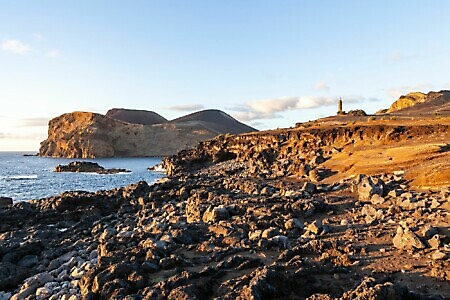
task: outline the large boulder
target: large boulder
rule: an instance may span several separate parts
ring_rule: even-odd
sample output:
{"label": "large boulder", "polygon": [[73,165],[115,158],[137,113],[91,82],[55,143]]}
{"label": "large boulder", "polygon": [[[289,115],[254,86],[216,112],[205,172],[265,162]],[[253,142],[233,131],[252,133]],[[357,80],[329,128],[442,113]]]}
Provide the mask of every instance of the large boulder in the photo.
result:
{"label": "large boulder", "polygon": [[9,197],[0,197],[0,208],[5,207],[6,207],[13,204],[13,199]]}
{"label": "large boulder", "polygon": [[397,232],[393,240],[393,246],[400,250],[408,250],[421,249],[425,248],[425,246],[423,242],[419,239],[415,233],[411,231],[408,227],[402,228],[404,227],[400,226],[397,228]]}
{"label": "large boulder", "polygon": [[364,201],[370,201],[371,197],[376,194],[376,195],[383,196],[383,195],[385,191],[385,185],[383,181],[379,178],[375,177],[363,177],[361,181],[359,183],[357,187],[358,194],[359,196],[359,200]]}

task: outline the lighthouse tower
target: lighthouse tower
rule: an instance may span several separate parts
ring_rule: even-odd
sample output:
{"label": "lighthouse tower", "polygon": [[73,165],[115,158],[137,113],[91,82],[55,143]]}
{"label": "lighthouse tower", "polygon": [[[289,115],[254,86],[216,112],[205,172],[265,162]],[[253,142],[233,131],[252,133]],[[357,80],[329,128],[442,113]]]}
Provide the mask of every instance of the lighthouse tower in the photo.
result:
{"label": "lighthouse tower", "polygon": [[342,105],[343,101],[342,103],[342,98],[339,98],[338,103],[338,110],[337,114],[340,115],[344,114],[344,111],[342,109]]}

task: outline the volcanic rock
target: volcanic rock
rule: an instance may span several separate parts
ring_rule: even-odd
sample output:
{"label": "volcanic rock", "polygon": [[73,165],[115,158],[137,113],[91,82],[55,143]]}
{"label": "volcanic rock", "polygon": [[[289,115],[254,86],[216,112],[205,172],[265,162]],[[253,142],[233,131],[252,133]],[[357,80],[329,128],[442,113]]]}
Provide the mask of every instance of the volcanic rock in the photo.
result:
{"label": "volcanic rock", "polygon": [[411,114],[415,113],[424,115],[425,114],[434,114],[445,113],[448,109],[450,105],[450,91],[443,90],[438,92],[430,92],[426,94],[419,92],[413,92],[406,95],[400,96],[400,98],[391,105],[387,112],[389,113],[402,114]]}
{"label": "volcanic rock", "polygon": [[78,161],[73,161],[75,162],[71,162],[67,165],[59,165],[55,167],[54,172],[83,172],[87,173],[108,174],[113,174],[127,172],[131,172],[131,171],[124,169],[118,168],[106,169],[103,167],[94,162]]}
{"label": "volcanic rock", "polygon": [[397,232],[393,240],[393,244],[397,249],[402,250],[408,250],[421,249],[425,248],[425,246],[421,240],[416,236],[414,232],[411,231],[408,227],[404,228],[400,225],[397,229]]}
{"label": "volcanic rock", "polygon": [[13,199],[9,197],[0,197],[0,208],[5,207],[6,207],[13,204]]}
{"label": "volcanic rock", "polygon": [[358,185],[358,189],[359,199],[363,201],[368,201],[371,199],[372,195],[377,195],[382,196],[384,192],[384,183],[381,179],[374,177],[364,177]]}

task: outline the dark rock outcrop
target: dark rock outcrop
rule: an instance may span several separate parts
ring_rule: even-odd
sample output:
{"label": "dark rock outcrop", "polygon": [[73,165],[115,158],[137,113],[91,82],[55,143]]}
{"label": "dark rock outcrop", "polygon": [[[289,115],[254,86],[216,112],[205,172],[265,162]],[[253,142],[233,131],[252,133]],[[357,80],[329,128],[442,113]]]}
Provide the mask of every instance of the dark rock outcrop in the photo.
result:
{"label": "dark rock outcrop", "polygon": [[74,161],[76,162],[72,162],[67,165],[60,165],[56,166],[54,172],[83,172],[87,173],[108,174],[114,174],[126,172],[131,172],[131,171],[124,169],[118,168],[106,169],[103,167],[94,162],[78,161]]}
{"label": "dark rock outcrop", "polygon": [[13,199],[9,197],[0,197],[0,208],[2,207],[6,207],[13,204]]}

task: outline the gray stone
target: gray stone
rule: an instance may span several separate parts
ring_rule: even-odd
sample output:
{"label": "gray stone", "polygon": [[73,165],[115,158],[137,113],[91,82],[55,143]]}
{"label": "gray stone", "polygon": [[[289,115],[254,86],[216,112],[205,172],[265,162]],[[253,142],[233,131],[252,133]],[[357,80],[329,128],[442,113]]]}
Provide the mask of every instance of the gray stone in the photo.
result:
{"label": "gray stone", "polygon": [[0,291],[0,300],[9,300],[11,298],[12,294],[10,293]]}
{"label": "gray stone", "polygon": [[373,194],[370,199],[370,202],[375,205],[381,204],[384,203],[385,199],[381,196],[378,194]]}
{"label": "gray stone", "polygon": [[230,215],[228,211],[225,207],[221,206],[212,208],[213,207],[209,206],[203,215],[202,220],[205,222],[212,222],[214,223],[220,220],[224,220],[229,219]]}
{"label": "gray stone", "polygon": [[422,242],[408,227],[404,228],[400,226],[397,228],[397,232],[393,240],[393,246],[400,250],[406,250],[421,249],[425,248],[425,246]]}
{"label": "gray stone", "polygon": [[365,204],[367,205],[364,205],[361,211],[362,215],[365,216],[365,221],[367,224],[371,224],[382,216],[382,214],[381,210],[379,210],[377,211],[373,206],[369,205]]}
{"label": "gray stone", "polygon": [[318,234],[321,232],[322,232],[323,227],[322,226],[322,221],[318,219],[314,221],[306,227],[306,230],[312,233],[317,235]]}
{"label": "gray stone", "polygon": [[422,236],[426,238],[430,238],[438,234],[438,229],[428,224],[424,226],[421,231]]}
{"label": "gray stone", "polygon": [[36,299],[39,300],[47,299],[51,294],[53,292],[50,289],[44,286],[45,287],[41,287],[36,290]]}
{"label": "gray stone", "polygon": [[282,249],[285,249],[289,247],[289,242],[288,237],[282,235],[278,235],[271,238],[270,237],[270,242],[275,245]]}
{"label": "gray stone", "polygon": [[324,162],[325,160],[322,155],[318,155],[316,156],[310,160],[309,164],[312,166],[316,166]]}
{"label": "gray stone", "polygon": [[89,258],[90,260],[98,258],[98,253],[97,249],[95,249],[91,251],[89,255]]}
{"label": "gray stone", "polygon": [[299,220],[295,218],[291,219],[290,219],[285,222],[285,226],[284,224],[286,230],[290,230],[295,228],[302,229],[304,228],[304,224]]}
{"label": "gray stone", "polygon": [[274,193],[275,191],[272,187],[266,186],[263,188],[262,189],[260,193],[262,195],[270,195]]}
{"label": "gray stone", "polygon": [[11,300],[18,300],[23,299],[35,293],[38,288],[38,287],[42,286],[46,283],[54,280],[54,279],[49,273],[45,272],[44,273],[40,273],[33,276],[25,280],[24,284],[23,284],[18,293],[12,296]]}
{"label": "gray stone", "polygon": [[427,244],[433,249],[437,249],[439,248],[441,244],[441,240],[438,234],[435,234],[432,238],[428,239]]}
{"label": "gray stone", "polygon": [[316,183],[320,181],[321,179],[321,178],[318,171],[316,170],[318,169],[314,169],[309,172],[309,178],[312,182]]}
{"label": "gray stone", "polygon": [[394,189],[390,191],[389,190],[388,196],[393,197],[391,198],[395,198],[401,195],[403,191],[404,190],[398,189]]}
{"label": "gray stone", "polygon": [[21,258],[17,264],[18,265],[22,267],[29,268],[30,268],[38,264],[39,263],[38,256],[34,255],[27,255],[22,258]]}
{"label": "gray stone", "polygon": [[357,191],[358,189],[359,200],[364,201],[369,201],[373,195],[377,194],[378,195],[383,196],[385,188],[385,184],[384,183],[381,179],[374,177],[365,177],[359,182]]}
{"label": "gray stone", "polygon": [[254,241],[259,240],[262,234],[262,230],[257,230],[253,231],[250,231],[248,234],[249,240]]}
{"label": "gray stone", "polygon": [[314,194],[316,192],[317,188],[316,184],[315,184],[311,182],[305,182],[302,187],[302,191],[305,191],[309,193],[310,194]]}
{"label": "gray stone", "polygon": [[13,204],[13,199],[9,197],[0,197],[0,208],[5,207],[6,207]]}
{"label": "gray stone", "polygon": [[55,259],[54,259],[49,263],[48,270],[51,270],[59,268],[60,266],[68,261],[74,256],[78,253],[75,251],[70,251],[72,252],[68,252]]}
{"label": "gray stone", "polygon": [[274,227],[270,227],[270,228],[264,230],[261,235],[262,238],[270,238],[275,236],[279,234],[279,230],[278,229]]}
{"label": "gray stone", "polygon": [[434,251],[431,257],[434,260],[442,260],[446,259],[447,255],[447,254],[438,250]]}

